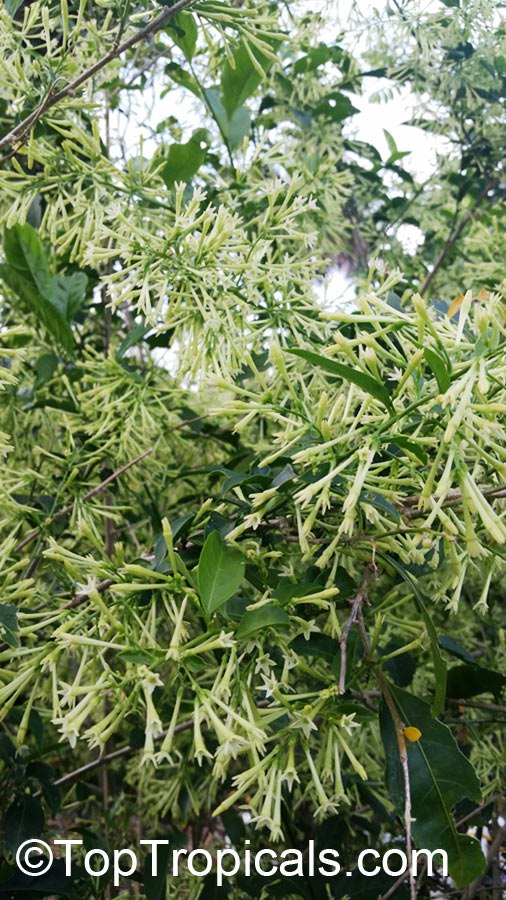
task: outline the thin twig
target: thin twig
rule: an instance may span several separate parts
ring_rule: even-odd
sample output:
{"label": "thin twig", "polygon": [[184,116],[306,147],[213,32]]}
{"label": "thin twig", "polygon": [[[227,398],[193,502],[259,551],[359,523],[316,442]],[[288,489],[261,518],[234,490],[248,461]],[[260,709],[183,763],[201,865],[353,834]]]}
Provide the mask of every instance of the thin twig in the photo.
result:
{"label": "thin twig", "polygon": [[[405,516],[412,518],[420,516],[424,514],[424,510],[420,509],[415,509],[422,499],[419,495],[405,498],[400,505]],[[482,495],[492,499],[500,499],[506,497],[506,485],[500,485],[496,487],[480,488]],[[462,500],[462,492],[459,488],[448,492],[443,503],[443,507],[458,505]],[[436,495],[434,495],[429,498],[433,502],[438,502],[441,498]]]}
{"label": "thin twig", "polygon": [[475,808],[464,816],[459,819],[456,823],[457,828],[461,826],[484,810],[484,809],[493,804],[498,800],[502,798],[502,794],[496,793],[488,800],[479,806]]}
{"label": "thin twig", "polygon": [[472,208],[468,209],[452,231],[445,243],[432,269],[427,275],[422,283],[419,292],[423,297],[426,294],[434,279],[457,241],[460,237],[467,224],[471,221],[475,212],[488,195],[498,184],[497,179],[490,179],[482,191],[477,198]]}
{"label": "thin twig", "polygon": [[163,10],[149,23],[120,44],[115,43],[107,54],[79,75],[64,88],[57,92],[48,94],[42,103],[6,135],[0,139],[0,149],[15,142],[23,143],[28,133],[44,112],[75,92],[83,84],[113,60],[129,49],[158,31],[172,18],[179,12],[192,4],[196,0],[177,0],[172,6]]}
{"label": "thin twig", "polygon": [[[127,745],[103,755],[56,780],[54,784],[59,787],[72,783],[93,770],[117,759],[126,757],[136,752],[140,749]],[[192,728],[193,726],[193,719],[189,719],[175,726],[174,730],[174,734],[179,734]],[[262,700],[257,705],[258,708],[266,708],[269,704],[269,700]],[[161,738],[166,737],[167,731],[163,731],[159,736]]]}
{"label": "thin twig", "polygon": [[[153,446],[134,459],[126,463],[89,491],[81,498],[81,502],[86,502],[104,491],[108,485],[119,477],[136,464],[153,453]],[[13,552],[18,553],[36,537],[40,534],[42,527],[41,525],[27,534],[16,546]],[[73,502],[60,510],[56,514],[50,518],[49,522],[44,524],[52,524],[71,514],[77,501]]]}
{"label": "thin twig", "polygon": [[448,698],[447,701],[453,705],[461,706],[500,713],[506,713],[506,706],[478,701],[464,699]]}
{"label": "thin twig", "polygon": [[[373,665],[374,673],[393,721],[398,745],[399,758],[403,774],[404,794],[404,822],[406,838],[406,850],[410,891],[410,900],[416,900],[416,886],[414,874],[412,868],[412,815],[411,792],[407,750],[403,727],[394,697],[379,665]],[[357,623],[360,635],[366,654],[370,655],[371,647],[364,622],[361,604],[359,605],[356,616]],[[381,899],[386,900],[385,896]]]}
{"label": "thin twig", "polygon": [[85,601],[89,595],[91,590],[95,590],[99,593],[104,593],[111,585],[116,583],[116,579],[110,578],[101,581],[94,585],[90,589],[77,593],[68,603],[64,605],[63,609],[75,609]]}
{"label": "thin twig", "polygon": [[[134,465],[153,453],[155,448],[151,447],[134,459],[128,462],[114,472],[98,485],[93,488],[79,500],[83,503],[102,493],[111,482],[115,480]],[[210,414],[203,414],[180,422],[170,429],[170,433],[174,432],[210,417]],[[39,526],[23,538],[16,546],[13,551],[14,553],[18,552],[40,534],[43,526]],[[48,524],[53,524],[71,513],[77,501],[74,501],[65,507],[50,518]]]}
{"label": "thin twig", "polygon": [[346,688],[347,650],[347,643],[349,634],[363,603],[367,603],[367,592],[371,579],[374,577],[376,569],[371,565],[366,568],[358,590],[355,596],[351,601],[351,611],[342,632],[340,639],[340,665],[339,688],[339,693],[344,695]]}
{"label": "thin twig", "polygon": [[[55,786],[60,787],[64,785],[70,784],[78,780],[89,772],[119,758],[123,758],[137,751],[140,748],[135,748],[129,745],[127,745],[97,758],[75,770],[71,771],[54,782]],[[190,729],[193,725],[193,720],[187,720],[175,726],[174,733],[175,735]],[[163,732],[159,737],[164,737],[167,732]]]}

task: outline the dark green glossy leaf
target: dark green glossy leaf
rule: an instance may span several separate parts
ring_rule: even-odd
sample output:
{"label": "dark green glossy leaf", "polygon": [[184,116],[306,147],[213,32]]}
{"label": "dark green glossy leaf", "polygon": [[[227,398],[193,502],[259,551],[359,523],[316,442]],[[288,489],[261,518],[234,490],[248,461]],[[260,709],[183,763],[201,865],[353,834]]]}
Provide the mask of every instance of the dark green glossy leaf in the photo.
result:
{"label": "dark green glossy leaf", "polygon": [[322,369],[332,375],[339,377],[356,385],[377,399],[390,410],[393,410],[392,401],[385,385],[370,375],[352,367],[337,362],[332,359],[322,356],[311,351],[296,348],[287,350],[287,352],[300,357],[311,363],[314,366]]}
{"label": "dark green glossy leaf", "polygon": [[429,348],[424,348],[424,356],[426,361],[433,373],[436,379],[440,393],[445,393],[451,384],[450,375],[445,362],[438,353]]}
{"label": "dark green glossy leaf", "polygon": [[290,623],[290,618],[286,611],[277,606],[269,603],[261,607],[246,612],[240,621],[236,634],[236,638],[243,638],[248,636],[257,631],[270,627],[288,626]]}
{"label": "dark green glossy leaf", "polygon": [[[388,660],[383,664],[391,679],[400,687],[407,687],[413,679],[416,669],[416,663],[414,658],[409,652],[405,652]],[[402,642],[398,637],[388,642],[381,650],[381,655],[385,656],[402,647]]]}
{"label": "dark green glossy leaf", "polygon": [[450,654],[466,662],[473,664],[474,660],[471,654],[451,636],[443,634],[439,636],[439,645]]}
{"label": "dark green glossy leaf", "polygon": [[18,647],[20,644],[18,632],[19,632],[19,627],[16,608],[14,605],[1,603],[0,606],[0,638],[11,647]]}
{"label": "dark green glossy leaf", "polygon": [[87,279],[84,273],[77,272],[66,275],[52,275],[46,253],[38,234],[30,224],[26,223],[6,230],[4,238],[4,250],[7,263],[0,267],[0,275],[13,293],[20,299],[27,310],[36,316],[38,320],[65,349],[70,350],[73,344],[72,332],[69,325],[83,301],[86,289]]}
{"label": "dark green glossy leaf", "polygon": [[0,759],[9,766],[13,764],[16,753],[16,749],[13,743],[6,733],[0,733]]}
{"label": "dark green glossy leaf", "polygon": [[210,614],[221,607],[238,589],[244,577],[245,567],[245,558],[239,550],[227,546],[217,531],[213,531],[207,538],[202,549],[198,567],[198,587],[204,609]]}
{"label": "dark green glossy leaf", "polygon": [[36,379],[36,388],[40,387],[51,380],[58,366],[58,357],[53,354],[43,354],[36,362],[34,366],[37,378]]}
{"label": "dark green glossy leaf", "polygon": [[322,658],[332,661],[335,657],[339,650],[339,643],[328,635],[312,633],[307,640],[302,634],[298,636],[291,642],[290,647],[298,655],[311,657]]}
{"label": "dark green glossy leaf", "polygon": [[500,673],[477,665],[462,665],[453,667],[448,671],[446,696],[450,698],[468,698],[485,693],[489,693],[498,696],[506,685],[506,677]]}
{"label": "dark green glossy leaf", "polygon": [[336,123],[338,123],[360,111],[353,105],[348,96],[338,91],[333,91],[326,96],[323,100],[318,103],[314,110],[315,116],[324,116]]}
{"label": "dark green glossy leaf", "polygon": [[[165,900],[167,888],[167,875],[168,867],[171,851],[168,845],[162,845],[156,847],[157,854],[156,859],[156,865],[153,865],[154,861],[151,853],[147,855],[144,868],[144,891],[146,900]],[[153,871],[156,871],[156,875],[152,875]]]}
{"label": "dark green glossy leaf", "polygon": [[88,278],[84,272],[73,272],[69,274],[58,274],[53,280],[53,294],[56,302],[68,322],[71,322],[75,317],[83,304],[85,298],[88,282]]}
{"label": "dark green glossy leaf", "polygon": [[[416,847],[431,850],[443,849],[447,852],[449,871],[458,887],[462,887],[484,872],[485,862],[479,842],[469,836],[458,833],[452,815],[452,809],[460,800],[467,798],[478,801],[480,797],[480,786],[473,767],[459,749],[448,727],[432,717],[429,706],[417,697],[392,685],[391,690],[403,725],[415,727],[421,731],[421,739],[412,743],[407,741],[408,762],[412,807],[412,832]],[[387,781],[391,797],[401,815],[404,807],[403,782],[395,725],[385,704],[381,713],[381,732],[387,761]]]}
{"label": "dark green glossy leaf", "polygon": [[424,465],[427,464],[428,459],[427,454],[421,445],[418,444],[402,435],[394,435],[391,439],[399,448],[403,449],[417,457]]}
{"label": "dark green glossy leaf", "polygon": [[10,851],[15,852],[20,844],[26,839],[40,836],[44,823],[44,817],[39,799],[23,794],[12,802],[5,814],[3,833],[5,845]]}
{"label": "dark green glossy leaf", "polygon": [[348,55],[340,46],[336,45],[319,44],[317,47],[312,47],[306,55],[296,60],[293,66],[293,73],[299,74],[315,70],[328,62],[339,63],[343,57]]}

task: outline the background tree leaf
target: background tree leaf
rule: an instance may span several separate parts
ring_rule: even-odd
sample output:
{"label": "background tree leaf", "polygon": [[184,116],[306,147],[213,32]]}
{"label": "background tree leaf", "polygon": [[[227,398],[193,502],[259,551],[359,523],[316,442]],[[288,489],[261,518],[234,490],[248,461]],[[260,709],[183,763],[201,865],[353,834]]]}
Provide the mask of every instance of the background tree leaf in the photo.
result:
{"label": "background tree leaf", "polygon": [[175,143],[170,146],[166,162],[161,173],[167,188],[171,189],[176,182],[190,182],[199,169],[206,157],[209,144],[209,137],[206,129],[197,129],[188,142],[180,144]]}

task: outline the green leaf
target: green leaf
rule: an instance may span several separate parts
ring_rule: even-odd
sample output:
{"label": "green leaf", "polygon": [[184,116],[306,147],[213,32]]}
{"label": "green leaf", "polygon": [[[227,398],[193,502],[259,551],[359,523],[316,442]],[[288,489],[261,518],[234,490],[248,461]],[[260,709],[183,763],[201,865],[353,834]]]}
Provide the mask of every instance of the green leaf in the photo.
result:
{"label": "green leaf", "polygon": [[221,607],[238,589],[244,577],[245,567],[245,558],[239,550],[227,546],[217,531],[213,531],[207,538],[202,550],[198,567],[198,586],[204,609],[210,614]]}
{"label": "green leaf", "polygon": [[[404,652],[383,663],[384,667],[388,673],[391,680],[400,687],[407,687],[412,681],[416,671],[416,662],[413,656],[408,652]],[[401,648],[404,643],[398,638],[394,638],[381,648],[381,655],[385,656]]]}
{"label": "green leaf", "polygon": [[333,91],[321,100],[314,109],[315,116],[324,116],[336,123],[339,123],[345,119],[359,112],[359,110],[354,106],[346,95],[337,91]]}
{"label": "green leaf", "polygon": [[18,632],[19,632],[19,627],[16,607],[11,604],[2,604],[0,606],[0,634],[3,640],[11,647],[18,647],[20,643]]}
{"label": "green leaf", "polygon": [[[172,62],[167,64],[164,71],[175,83],[191,91],[196,96],[200,98],[202,95],[200,87],[198,83],[193,76],[180,65],[174,62]],[[162,98],[171,90],[168,88],[161,92],[161,96]]]}
{"label": "green leaf", "polygon": [[66,350],[71,350],[73,343],[73,338],[69,323],[81,302],[86,287],[87,279],[83,273],[77,273],[67,276],[51,274],[49,263],[42,242],[33,227],[27,223],[5,230],[4,249],[7,264],[0,267],[0,275],[11,290],[22,302],[26,307]]}
{"label": "green leaf", "polygon": [[339,650],[339,643],[328,635],[315,633],[310,635],[307,640],[303,635],[299,635],[291,642],[290,647],[297,654],[304,657],[311,657],[322,658],[331,661],[334,659]]}
{"label": "green leaf", "polygon": [[36,382],[35,387],[39,387],[51,380],[58,366],[59,361],[57,356],[50,354],[44,354],[35,361]]}
{"label": "green leaf", "polygon": [[292,67],[295,74],[300,74],[313,71],[330,61],[338,64],[343,58],[349,55],[338,45],[331,45],[320,43],[318,46],[311,48],[306,55],[296,60]]}
{"label": "green leaf", "polygon": [[400,448],[405,450],[414,455],[426,466],[428,459],[427,454],[423,448],[418,444],[402,435],[391,435],[390,440]]}
{"label": "green leaf", "polygon": [[273,591],[273,598],[278,601],[284,606],[286,605],[294,598],[310,597],[310,595],[322,590],[322,586],[318,584],[293,582],[288,576],[282,576]]}
{"label": "green leaf", "polygon": [[175,143],[170,146],[165,165],[162,170],[161,174],[167,188],[171,189],[176,182],[190,182],[204,161],[206,156],[209,144],[208,132],[204,129],[198,129],[187,143],[179,144]]}
{"label": "green leaf", "polygon": [[35,229],[31,225],[17,225],[5,230],[4,241],[4,252],[10,267],[20,275],[32,282],[43,296],[51,296],[52,288],[52,278],[47,257],[42,243]]}
{"label": "green leaf", "polygon": [[473,656],[458,642],[453,637],[443,634],[439,638],[439,645],[450,654],[466,662],[473,664]]}
{"label": "green leaf", "polygon": [[288,626],[290,623],[290,618],[286,611],[272,604],[267,604],[263,606],[245,613],[240,622],[236,634],[236,638],[243,638],[255,632],[271,626]]}
{"label": "green leaf", "polygon": [[118,654],[118,657],[130,663],[151,666],[157,662],[158,660],[156,653],[150,652],[142,648],[123,651]]}
{"label": "green leaf", "polygon": [[216,89],[205,89],[204,93],[206,100],[220,130],[225,140],[232,148],[240,144],[243,139],[248,133],[250,129],[251,123],[249,112],[245,106],[241,106],[235,109],[230,116],[223,105],[223,101]]}
{"label": "green leaf", "polygon": [[385,137],[388,147],[390,154],[390,158],[397,155],[399,151],[398,150],[395,140],[392,135],[387,129],[383,128],[383,133]]}
{"label": "green leaf", "polygon": [[475,665],[461,665],[452,667],[448,672],[446,696],[454,699],[471,697],[486,693],[490,693],[497,698],[506,685],[506,676],[496,671]]}
{"label": "green leaf", "polygon": [[23,4],[24,0],[6,0],[5,5],[5,10],[13,19],[17,12]]}
{"label": "green leaf", "polygon": [[132,328],[121,342],[116,353],[116,360],[120,361],[128,350],[142,341],[146,335],[151,330],[151,326],[146,324],[145,321],[138,323]]}
{"label": "green leaf", "polygon": [[[449,872],[459,887],[463,887],[484,871],[485,861],[479,842],[469,836],[458,833],[452,815],[452,808],[463,799],[480,800],[480,786],[473,767],[459,749],[448,727],[432,717],[427,703],[391,684],[390,688],[404,726],[413,726],[421,731],[421,738],[413,743],[407,741],[408,764],[413,817],[412,832],[417,847],[429,850],[443,849],[447,852]],[[381,732],[386,756],[388,789],[401,815],[404,806],[402,770],[399,757],[396,729],[388,709],[384,704],[380,716]]]}
{"label": "green leaf", "polygon": [[[167,874],[171,851],[168,844],[156,847],[157,852],[156,867],[153,867],[152,854],[147,854],[144,870],[144,892],[147,900],[165,900],[167,888]],[[156,871],[156,875],[152,874],[153,870]]]}
{"label": "green leaf", "polygon": [[180,12],[168,22],[167,30],[175,43],[183,52],[189,62],[193,57],[197,43],[198,31],[194,16],[189,12]]}
{"label": "green leaf", "polygon": [[53,281],[53,293],[55,297],[55,301],[60,307],[68,322],[73,320],[83,304],[85,298],[88,281],[86,273],[77,271],[66,275],[61,274],[57,275]]}
{"label": "green leaf", "polygon": [[297,348],[287,350],[287,352],[300,357],[331,374],[353,383],[377,399],[391,411],[393,411],[392,401],[385,385],[370,375],[352,367],[337,362],[333,360],[310,351]]}
{"label": "green leaf", "polygon": [[445,661],[441,654],[437,633],[431,618],[426,608],[424,600],[416,584],[401,563],[388,554],[377,554],[382,558],[401,576],[413,593],[417,605],[424,622],[430,642],[434,669],[435,690],[432,711],[435,716],[439,715],[444,707],[446,694],[447,666]]}
{"label": "green leaf", "polygon": [[451,383],[450,374],[444,361],[436,352],[429,348],[424,348],[424,356],[426,361],[433,373],[436,379],[440,393],[445,393],[448,389]]}
{"label": "green leaf", "polygon": [[5,846],[10,852],[15,852],[20,844],[26,839],[40,836],[44,823],[44,817],[39,800],[25,794],[14,800],[6,811],[3,830]]}
{"label": "green leaf", "polygon": [[[253,64],[250,55],[242,43],[233,54],[234,65],[227,59],[223,68],[221,82],[221,88],[223,107],[228,117],[232,117],[234,113],[255,91],[262,82],[263,78],[259,71]],[[266,73],[272,65],[272,60],[255,47],[250,46],[251,53],[257,61],[260,68]]]}

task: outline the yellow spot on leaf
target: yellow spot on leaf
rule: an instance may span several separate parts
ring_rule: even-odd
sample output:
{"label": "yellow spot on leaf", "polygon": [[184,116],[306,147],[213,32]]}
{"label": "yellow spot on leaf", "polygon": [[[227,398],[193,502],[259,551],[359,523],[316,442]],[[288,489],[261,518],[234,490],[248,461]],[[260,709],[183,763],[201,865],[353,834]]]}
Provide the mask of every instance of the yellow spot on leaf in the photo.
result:
{"label": "yellow spot on leaf", "polygon": [[422,737],[422,732],[417,728],[413,726],[408,726],[403,729],[403,733],[406,738],[411,742],[416,742]]}

